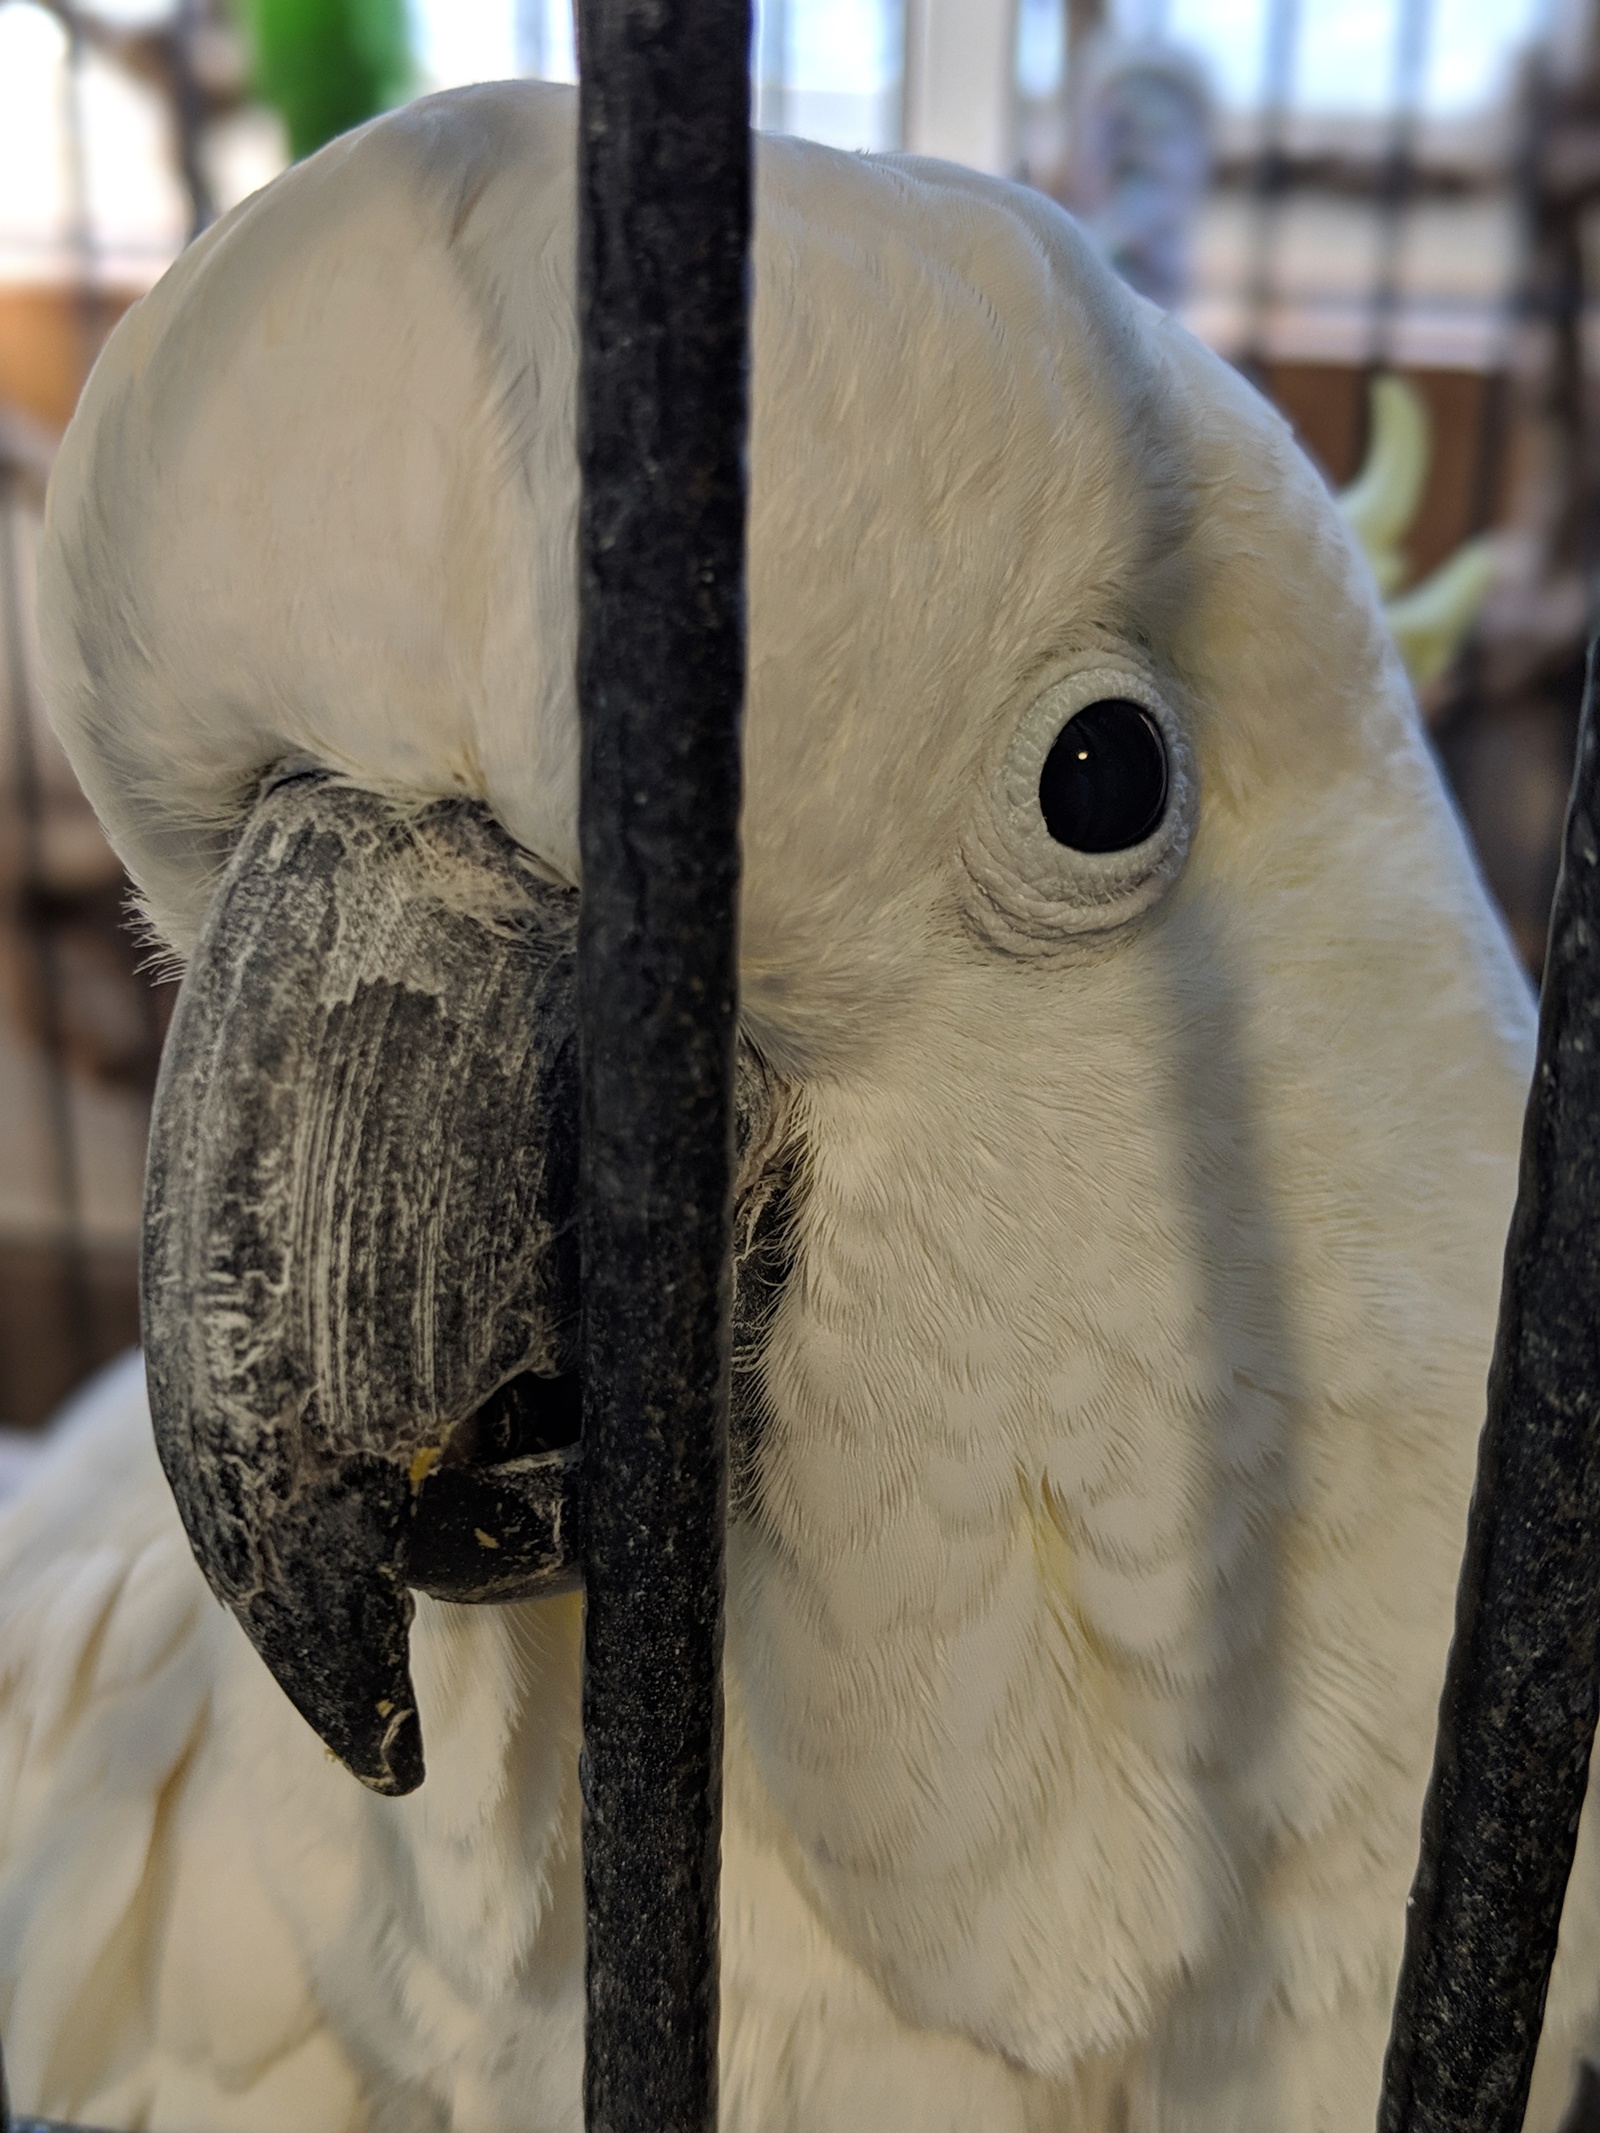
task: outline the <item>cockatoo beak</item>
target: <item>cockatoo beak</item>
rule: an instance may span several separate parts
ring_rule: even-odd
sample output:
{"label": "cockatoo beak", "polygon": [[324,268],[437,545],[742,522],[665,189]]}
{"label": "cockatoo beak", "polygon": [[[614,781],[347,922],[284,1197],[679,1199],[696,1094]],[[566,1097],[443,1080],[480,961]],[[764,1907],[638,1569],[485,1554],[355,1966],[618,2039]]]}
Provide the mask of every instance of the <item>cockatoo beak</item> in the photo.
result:
{"label": "cockatoo beak", "polygon": [[577,1577],[578,1087],[574,999],[576,894],[551,883],[476,802],[446,801],[407,810],[319,775],[283,776],[263,793],[228,864],[185,979],[158,1087],[148,1169],[143,1282],[144,1337],[156,1441],[198,1562],[289,1696],[333,1752],[374,1790],[402,1794],[422,1781],[422,1745],[407,1659],[412,1586],[461,1600],[517,1597]]}

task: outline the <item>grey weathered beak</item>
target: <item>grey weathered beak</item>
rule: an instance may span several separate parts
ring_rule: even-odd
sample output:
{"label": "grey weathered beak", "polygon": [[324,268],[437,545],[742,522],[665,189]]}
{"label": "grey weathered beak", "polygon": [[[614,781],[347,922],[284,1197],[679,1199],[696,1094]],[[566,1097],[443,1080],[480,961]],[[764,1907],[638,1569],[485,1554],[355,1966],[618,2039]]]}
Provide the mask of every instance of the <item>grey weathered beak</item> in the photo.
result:
{"label": "grey weathered beak", "polygon": [[406,1656],[412,1586],[457,1599],[509,1599],[577,1576],[577,1070],[574,1004],[575,895],[549,883],[476,802],[444,802],[411,811],[319,776],[289,776],[262,794],[226,870],[184,982],[158,1085],[147,1178],[143,1288],[144,1337],[157,1444],[198,1562],[296,1706],[350,1770],[379,1792],[404,1793],[422,1781],[422,1744]]}

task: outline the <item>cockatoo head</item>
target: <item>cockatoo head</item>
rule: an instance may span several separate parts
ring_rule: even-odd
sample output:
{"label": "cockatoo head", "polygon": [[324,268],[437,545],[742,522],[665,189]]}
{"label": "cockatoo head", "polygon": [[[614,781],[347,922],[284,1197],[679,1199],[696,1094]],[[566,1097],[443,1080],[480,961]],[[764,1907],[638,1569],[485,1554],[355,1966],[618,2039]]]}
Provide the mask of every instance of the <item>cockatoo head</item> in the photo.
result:
{"label": "cockatoo head", "polygon": [[[1046,199],[951,167],[769,140],[758,148],[742,993],[743,1233],[766,1223],[741,1287],[748,1472],[730,1544],[730,1635],[740,1726],[833,1915],[923,2018],[995,2004],[991,2033],[1020,2052],[1060,2011],[985,1951],[1002,1854],[1045,1946],[1101,1864],[1051,1865],[1062,1788],[1135,1796],[1153,1853],[1182,1828],[1148,1894],[1170,1964],[1229,1895],[1198,1772],[1247,1753],[1249,1663],[1281,1620],[1286,1558],[1261,1538],[1314,1499],[1327,1534],[1354,1530],[1407,1432],[1426,1432],[1480,1371],[1493,1266],[1455,1184],[1467,1144],[1508,1179],[1528,1011],[1437,787],[1364,563],[1282,423],[1229,368],[1118,283]],[[190,963],[161,1102],[148,1293],[153,1400],[167,1465],[203,1565],[323,1736],[372,1784],[397,1790],[421,1775],[404,1669],[409,1520],[450,1467],[567,1443],[574,1411],[572,916],[579,891],[576,812],[573,102],[561,91],[497,86],[431,99],[334,143],[202,238],[112,337],[64,447],[54,481],[41,596],[54,718],[158,930]],[[1091,2040],[1135,1990],[1082,1941],[1049,1980]],[[1421,1503],[1409,1546],[1447,1582],[1457,1514]],[[975,1891],[956,1933],[925,1907],[952,1876]],[[1312,1788],[1345,1782],[1335,1745]]]}

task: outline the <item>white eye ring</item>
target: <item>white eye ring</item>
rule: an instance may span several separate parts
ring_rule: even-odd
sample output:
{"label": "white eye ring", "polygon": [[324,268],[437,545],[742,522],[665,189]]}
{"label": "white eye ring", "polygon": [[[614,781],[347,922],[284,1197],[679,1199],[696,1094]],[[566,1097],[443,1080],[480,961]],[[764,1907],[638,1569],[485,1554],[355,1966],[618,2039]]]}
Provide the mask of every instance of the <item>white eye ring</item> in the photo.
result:
{"label": "white eye ring", "polygon": [[[1024,712],[988,782],[988,792],[964,843],[971,914],[990,937],[1019,952],[1039,952],[1064,936],[1100,935],[1123,925],[1153,906],[1184,865],[1192,832],[1197,787],[1193,757],[1182,726],[1145,670],[1131,662],[1101,660],[1056,674]],[[1149,836],[1130,848],[1100,853],[1078,851],[1056,842],[1046,827],[1040,803],[1040,779],[1046,759],[1065,725],[1089,704],[1115,698],[1140,704],[1158,725],[1167,751],[1169,784],[1165,810]]]}

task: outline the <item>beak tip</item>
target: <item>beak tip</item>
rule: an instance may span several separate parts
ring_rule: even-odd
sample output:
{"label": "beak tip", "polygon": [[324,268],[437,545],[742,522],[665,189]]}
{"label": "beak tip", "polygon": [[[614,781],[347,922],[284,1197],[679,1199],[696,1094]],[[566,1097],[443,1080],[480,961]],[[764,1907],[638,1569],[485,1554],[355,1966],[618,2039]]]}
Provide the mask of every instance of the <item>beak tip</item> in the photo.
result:
{"label": "beak tip", "polygon": [[[369,1648],[354,1667],[329,1680],[324,1670],[306,1665],[303,1652],[287,1656],[273,1639],[258,1636],[247,1619],[243,1625],[286,1694],[320,1738],[328,1755],[371,1791],[384,1797],[401,1797],[422,1785],[425,1773],[422,1733],[403,1650],[396,1665],[391,1653],[386,1664]],[[369,1666],[384,1693],[375,1693],[371,1676],[360,1678]]]}
{"label": "beak tip", "polygon": [[255,1586],[248,1596],[225,1594],[248,1638],[292,1702],[338,1762],[370,1789],[387,1797],[417,1790],[424,1778],[422,1731],[409,1666],[409,1633],[415,1602],[401,1580],[399,1559],[408,1491],[403,1472],[386,1460],[365,1459],[342,1464],[318,1486],[305,1485],[261,1524]]}
{"label": "beak tip", "polygon": [[384,1728],[368,1756],[352,1748],[345,1765],[368,1789],[382,1797],[401,1797],[417,1790],[423,1782],[425,1771],[420,1724],[413,1708],[396,1709],[379,1706],[376,1714]]}

